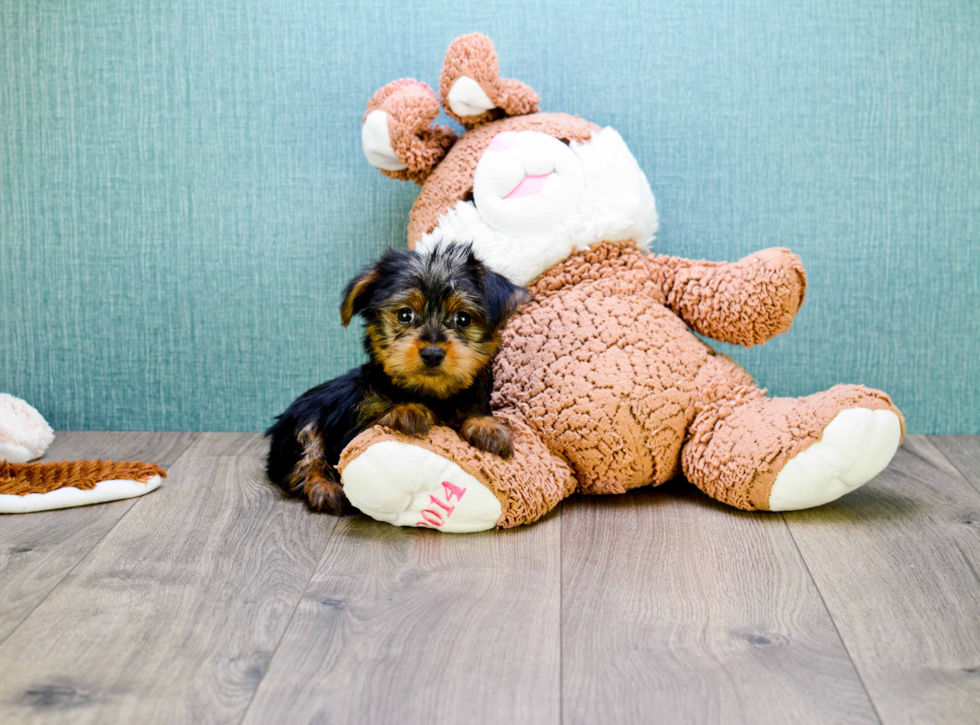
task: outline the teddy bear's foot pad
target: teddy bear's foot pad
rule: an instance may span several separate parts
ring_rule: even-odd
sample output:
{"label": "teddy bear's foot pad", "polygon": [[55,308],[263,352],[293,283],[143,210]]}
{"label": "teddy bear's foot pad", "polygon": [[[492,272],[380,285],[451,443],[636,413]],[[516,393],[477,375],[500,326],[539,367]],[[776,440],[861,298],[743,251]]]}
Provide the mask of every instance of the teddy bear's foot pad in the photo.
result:
{"label": "teddy bear's foot pad", "polygon": [[885,468],[895,454],[901,438],[901,421],[892,410],[853,408],[839,412],[823,431],[821,439],[804,450],[788,462],[779,473],[770,491],[769,510],[784,511],[805,509],[831,502],[871,480]]}
{"label": "teddy bear's foot pad", "polygon": [[501,503],[489,489],[453,462],[421,447],[390,440],[373,444],[344,468],[342,478],[344,490],[352,505],[372,518],[399,526],[424,527],[452,533],[465,533],[487,530],[495,527],[502,514]]}

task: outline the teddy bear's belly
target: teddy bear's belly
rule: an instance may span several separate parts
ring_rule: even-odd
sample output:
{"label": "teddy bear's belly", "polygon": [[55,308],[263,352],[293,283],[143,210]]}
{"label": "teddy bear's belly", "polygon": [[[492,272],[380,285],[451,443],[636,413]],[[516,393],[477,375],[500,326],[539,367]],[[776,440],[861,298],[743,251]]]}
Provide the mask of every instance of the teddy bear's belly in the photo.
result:
{"label": "teddy bear's belly", "polygon": [[530,306],[509,324],[496,364],[494,406],[517,409],[553,452],[565,459],[574,469],[580,492],[617,493],[650,483],[662,483],[677,475],[685,432],[694,415],[695,377],[709,351],[671,311],[644,295],[589,295],[585,290],[571,288]]}

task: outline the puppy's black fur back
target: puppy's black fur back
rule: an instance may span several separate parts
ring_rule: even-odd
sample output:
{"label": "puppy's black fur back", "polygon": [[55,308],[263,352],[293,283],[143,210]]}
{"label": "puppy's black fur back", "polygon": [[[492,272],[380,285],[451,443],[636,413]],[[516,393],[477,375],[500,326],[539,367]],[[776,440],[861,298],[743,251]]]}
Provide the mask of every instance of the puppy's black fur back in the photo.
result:
{"label": "puppy's black fur back", "polygon": [[365,371],[363,366],[352,369],[343,375],[312,388],[296,399],[265,433],[272,439],[267,468],[269,479],[288,492],[292,492],[287,479],[302,456],[302,449],[295,433],[310,421],[316,421],[318,430],[343,432],[341,436],[324,438],[324,455],[330,466],[335,467],[343,449],[363,428],[358,423],[357,405],[363,399],[367,386]]}

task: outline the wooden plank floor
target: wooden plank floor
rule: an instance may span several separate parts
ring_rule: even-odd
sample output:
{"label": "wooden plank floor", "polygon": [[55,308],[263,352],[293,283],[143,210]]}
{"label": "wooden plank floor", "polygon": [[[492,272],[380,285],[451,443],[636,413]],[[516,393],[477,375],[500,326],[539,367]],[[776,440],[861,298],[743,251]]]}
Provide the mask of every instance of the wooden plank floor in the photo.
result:
{"label": "wooden plank floor", "polygon": [[46,459],[104,456],[157,461],[171,473],[160,490],[135,500],[56,512],[0,517],[0,723],[416,723],[797,722],[980,723],[980,437],[909,437],[889,468],[864,488],[820,509],[788,514],[749,514],[718,505],[682,481],[613,498],[573,497],[538,524],[506,532],[459,535],[390,527],[359,516],[341,519],[308,513],[301,502],[284,498],[263,478],[264,441],[256,434],[62,433]]}

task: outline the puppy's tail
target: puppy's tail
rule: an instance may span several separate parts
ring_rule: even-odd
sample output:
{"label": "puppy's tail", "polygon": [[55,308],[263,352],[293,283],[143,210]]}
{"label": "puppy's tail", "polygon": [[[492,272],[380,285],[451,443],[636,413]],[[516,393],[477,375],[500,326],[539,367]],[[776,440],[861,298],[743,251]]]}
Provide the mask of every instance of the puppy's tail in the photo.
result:
{"label": "puppy's tail", "polygon": [[293,433],[294,428],[291,421],[285,420],[285,415],[281,415],[273,425],[264,434],[271,439],[266,468],[268,478],[274,483],[288,493],[293,493],[287,481],[288,477],[300,459],[301,451],[299,444]]}

